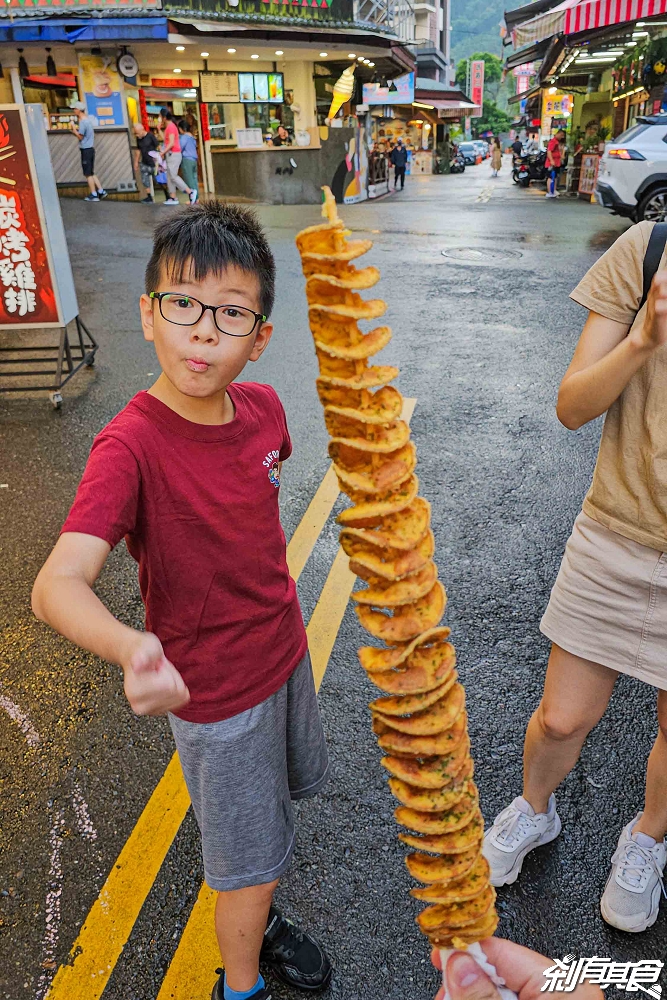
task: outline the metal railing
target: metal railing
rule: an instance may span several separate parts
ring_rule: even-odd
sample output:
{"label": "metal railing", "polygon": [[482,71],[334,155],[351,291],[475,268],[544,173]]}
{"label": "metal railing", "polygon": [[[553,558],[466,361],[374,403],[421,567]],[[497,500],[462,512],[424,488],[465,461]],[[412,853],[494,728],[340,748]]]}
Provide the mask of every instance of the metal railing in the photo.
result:
{"label": "metal railing", "polygon": [[354,13],[355,21],[365,23],[374,28],[392,35],[407,43],[414,43],[415,33],[415,16],[414,9],[410,0],[354,0]]}

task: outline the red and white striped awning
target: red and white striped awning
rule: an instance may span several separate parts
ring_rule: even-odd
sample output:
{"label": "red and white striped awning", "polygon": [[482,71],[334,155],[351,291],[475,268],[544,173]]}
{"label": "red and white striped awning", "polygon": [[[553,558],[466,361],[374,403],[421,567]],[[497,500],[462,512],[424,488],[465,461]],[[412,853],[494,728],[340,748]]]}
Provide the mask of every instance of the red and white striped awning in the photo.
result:
{"label": "red and white striped awning", "polygon": [[667,13],[667,0],[581,0],[576,6],[565,12],[563,29],[564,33],[569,34],[637,20]]}
{"label": "red and white striped awning", "polygon": [[514,48],[538,42],[557,34],[572,34],[651,17],[667,13],[667,0],[565,0],[559,6],[517,25],[512,34]]}

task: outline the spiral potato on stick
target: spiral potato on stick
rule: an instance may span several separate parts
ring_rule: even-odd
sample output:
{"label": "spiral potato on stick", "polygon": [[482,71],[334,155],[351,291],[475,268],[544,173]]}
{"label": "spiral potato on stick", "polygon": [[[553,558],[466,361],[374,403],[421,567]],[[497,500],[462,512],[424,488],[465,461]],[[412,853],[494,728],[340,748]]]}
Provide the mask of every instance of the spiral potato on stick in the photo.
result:
{"label": "spiral potato on stick", "polygon": [[350,240],[329,189],[324,187],[324,223],[301,230],[296,239],[306,280],[309,319],[319,366],[317,388],[330,438],[329,452],[340,487],[353,503],[339,515],[341,546],[350,559],[350,568],[364,584],[352,594],[360,624],[383,645],[360,648],[360,663],[381,695],[370,703],[373,730],[385,755],[381,762],[389,774],[389,789],[399,803],[394,818],[407,831],[398,837],[415,851],[405,858],[409,873],[425,887],[412,889],[413,897],[429,904],[417,917],[418,926],[433,944],[442,948],[463,948],[494,933],[498,922],[488,864],[481,854],[483,828],[467,729],[464,688],[457,679],[455,647],[448,641],[449,629],[440,625],[447,599],[434,559],[434,539],[430,527],[430,504],[417,494],[416,451],[407,423],[401,417],[403,397],[390,383],[399,375],[398,368],[368,362],[391,340],[391,330],[383,324],[363,333],[358,321],[380,319],[387,309],[382,299],[361,297],[380,280],[376,267],[357,268],[354,262],[373,246],[370,240]]}

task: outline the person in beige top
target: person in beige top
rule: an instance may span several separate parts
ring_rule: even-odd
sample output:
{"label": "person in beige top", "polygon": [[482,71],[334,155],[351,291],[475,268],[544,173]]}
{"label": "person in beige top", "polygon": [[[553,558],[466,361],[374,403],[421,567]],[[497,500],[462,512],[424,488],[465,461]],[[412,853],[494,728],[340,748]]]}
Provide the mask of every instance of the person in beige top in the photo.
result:
{"label": "person in beige top", "polygon": [[592,267],[570,296],[590,311],[558,395],[557,416],[572,431],[607,413],[592,484],[577,518],[540,629],[552,642],[543,698],[528,726],[524,746],[524,792],[499,814],[485,837],[484,852],[492,868],[492,884],[499,886],[515,882],[528,852],[558,837],[561,827],[553,793],[576,763],[589,732],[603,716],[619,673],[629,674],[657,688],[658,734],[648,761],[644,808],[622,830],[600,906],[602,915],[609,924],[627,932],[642,932],[657,920],[666,857],[667,805],[667,273],[665,253],[643,306],[643,259],[654,223],[642,222],[626,231]]}

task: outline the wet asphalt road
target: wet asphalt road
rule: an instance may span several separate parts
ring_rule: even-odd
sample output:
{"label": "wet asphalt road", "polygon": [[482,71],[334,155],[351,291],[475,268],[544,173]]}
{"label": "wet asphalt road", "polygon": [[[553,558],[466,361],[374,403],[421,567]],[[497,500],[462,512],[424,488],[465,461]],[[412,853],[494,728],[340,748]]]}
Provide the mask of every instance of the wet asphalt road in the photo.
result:
{"label": "wet asphalt road", "polygon": [[[523,729],[540,696],[549,647],[537,629],[571,527],[592,473],[600,426],[567,433],[555,420],[554,397],[583,322],[584,312],[566,297],[571,287],[627,224],[590,204],[562,199],[555,203],[512,187],[507,174],[493,181],[486,163],[459,176],[408,178],[406,190],[395,197],[342,210],[348,225],[376,240],[364,262],[379,265],[395,338],[381,358],[402,368],[398,388],[418,401],[413,421],[422,493],[432,502],[438,564],[450,598],[446,619],[457,645],[484,813],[488,820],[519,791]],[[97,367],[72,382],[60,414],[43,399],[0,397],[0,622],[0,772],[2,783],[0,863],[0,999],[41,997],[53,972],[41,963],[64,959],[93,901],[173,752],[166,722],[134,718],[125,703],[118,669],[70,646],[30,616],[29,590],[68,510],[93,436],[157,371],[151,347],[140,338],[137,305],[153,222],[167,210],[158,207],[65,201],[63,207],[82,316],[100,342]],[[438,982],[413,919],[416,913],[389,796],[365,706],[373,693],[354,655],[364,636],[349,608],[319,692],[332,758],[332,777],[323,796],[299,804],[298,852],[278,894],[284,910],[320,934],[336,964],[331,1000],[419,1000],[433,996]],[[558,797],[565,830],[557,842],[531,856],[517,885],[500,891],[501,933],[550,954],[607,955],[627,961],[663,956],[667,907],[653,930],[636,938],[610,930],[599,917],[598,904],[618,832],[642,804],[644,764],[656,731],[653,690],[625,677]],[[247,376],[274,383],[285,402],[295,451],[285,469],[281,497],[287,537],[294,531],[327,468],[326,437],[314,383],[316,370],[294,233],[319,218],[317,207],[260,207],[280,269],[272,347]],[[154,1000],[203,878],[191,812],[181,827],[103,997],[112,1000]],[[142,623],[135,567],[122,546],[112,553],[98,592],[116,615],[134,626]],[[336,526],[328,524],[298,585],[306,620],[312,611],[336,550]],[[460,246],[513,252],[512,257],[468,262],[442,256],[441,250]]]}

